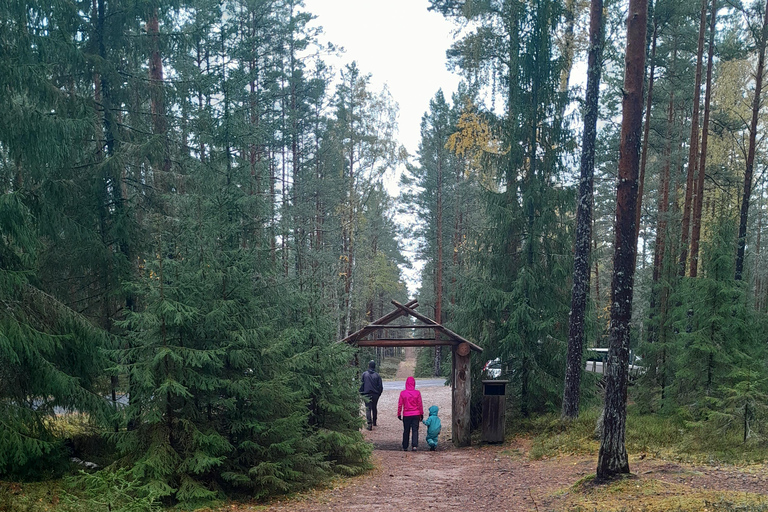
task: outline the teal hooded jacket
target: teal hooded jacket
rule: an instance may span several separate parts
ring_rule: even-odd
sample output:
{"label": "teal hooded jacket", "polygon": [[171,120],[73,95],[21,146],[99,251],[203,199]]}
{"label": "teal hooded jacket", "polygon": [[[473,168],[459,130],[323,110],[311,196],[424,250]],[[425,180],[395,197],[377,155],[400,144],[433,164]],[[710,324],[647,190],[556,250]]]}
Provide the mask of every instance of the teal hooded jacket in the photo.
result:
{"label": "teal hooded jacket", "polygon": [[435,405],[429,406],[429,417],[422,423],[427,426],[427,439],[432,439],[437,440],[439,434],[441,430],[441,421],[438,415],[439,408]]}

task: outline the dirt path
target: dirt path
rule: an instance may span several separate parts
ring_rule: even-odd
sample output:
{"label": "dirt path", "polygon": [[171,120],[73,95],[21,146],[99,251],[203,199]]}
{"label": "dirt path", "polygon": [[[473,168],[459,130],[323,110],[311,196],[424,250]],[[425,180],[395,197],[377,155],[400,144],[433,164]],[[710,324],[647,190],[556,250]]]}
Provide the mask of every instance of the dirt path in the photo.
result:
{"label": "dirt path", "polygon": [[398,369],[395,376],[396,379],[405,380],[409,376],[413,376],[416,365],[416,352],[414,347],[405,347],[405,359],[399,363]]}
{"label": "dirt path", "polygon": [[[437,452],[426,450],[425,427],[420,428],[419,451],[403,452],[401,448],[402,424],[395,418],[399,390],[386,390],[380,399],[378,426],[371,432],[363,431],[375,448],[373,459],[376,469],[363,476],[342,481],[334,488],[315,491],[294,499],[248,510],[262,510],[291,512],[348,511],[354,510],[377,511],[407,510],[456,511],[481,511],[490,510],[529,511],[570,510],[569,499],[573,497],[573,485],[586,476],[595,473],[596,456],[565,456],[547,460],[529,460],[527,456],[531,443],[525,439],[516,439],[501,445],[486,445],[455,449],[450,442],[450,387],[430,387],[421,389],[425,408],[438,404],[443,427]],[[768,495],[768,473],[765,466],[744,468],[684,465],[656,459],[632,456],[630,462],[635,478],[658,481],[662,492],[675,492],[682,488],[695,491],[724,490],[752,492]],[[637,503],[638,496],[626,496],[625,510],[644,510]],[[588,510],[600,510],[600,502]]]}

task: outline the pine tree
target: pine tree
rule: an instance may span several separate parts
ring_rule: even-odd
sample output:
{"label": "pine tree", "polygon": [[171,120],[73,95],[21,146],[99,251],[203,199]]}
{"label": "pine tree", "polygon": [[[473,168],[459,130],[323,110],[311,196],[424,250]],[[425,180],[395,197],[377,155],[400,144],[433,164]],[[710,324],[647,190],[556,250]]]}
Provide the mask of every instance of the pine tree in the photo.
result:
{"label": "pine tree", "polygon": [[484,232],[477,240],[481,255],[477,260],[476,274],[463,290],[464,298],[461,307],[474,311],[465,317],[486,319],[482,326],[463,325],[491,355],[499,354],[508,364],[522,415],[555,406],[560,400],[566,327],[561,320],[566,317],[567,303],[564,299],[569,262],[556,255],[569,253],[571,233],[563,228],[565,216],[572,206],[571,192],[553,186],[561,176],[562,166],[556,152],[570,142],[558,111],[568,95],[558,91],[563,62],[555,58],[553,35],[558,29],[562,11],[559,2],[533,2],[529,5],[503,1],[485,4],[433,0],[430,7],[449,17],[477,21],[478,29],[456,42],[448,53],[449,59],[471,79],[496,77],[501,86],[505,113],[490,123],[492,144],[485,146],[483,168],[489,177]]}
{"label": "pine tree", "polygon": [[586,107],[582,148],[580,181],[577,211],[576,246],[574,258],[574,273],[569,324],[562,416],[570,419],[578,417],[585,315],[590,279],[590,267],[589,263],[592,240],[592,215],[595,142],[597,126],[599,86],[602,65],[601,61],[603,42],[602,0],[593,0],[590,9],[590,42]]}
{"label": "pine tree", "polygon": [[647,2],[643,0],[631,0],[627,25],[627,43],[621,140],[621,155],[619,161],[619,179],[617,191],[614,256],[614,269],[611,291],[611,333],[609,357],[607,363],[605,404],[603,430],[597,468],[597,479],[609,479],[619,474],[630,472],[624,440],[626,424],[627,377],[629,357],[629,323],[631,313],[637,239],[635,235],[635,211],[637,196],[637,178],[639,163],[640,135],[642,123],[642,95],[645,60],[644,43],[647,25]]}

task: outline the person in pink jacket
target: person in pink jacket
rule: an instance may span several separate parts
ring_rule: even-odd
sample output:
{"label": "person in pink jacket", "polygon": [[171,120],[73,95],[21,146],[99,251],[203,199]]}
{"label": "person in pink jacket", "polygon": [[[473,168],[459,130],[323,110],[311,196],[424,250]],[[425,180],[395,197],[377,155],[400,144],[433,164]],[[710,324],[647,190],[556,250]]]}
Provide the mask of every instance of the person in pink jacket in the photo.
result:
{"label": "person in pink jacket", "polygon": [[412,376],[407,378],[405,385],[405,390],[401,391],[399,398],[397,415],[403,422],[404,428],[402,446],[403,450],[407,452],[409,440],[409,434],[412,432],[411,442],[412,450],[416,452],[418,445],[418,436],[419,424],[424,415],[421,393],[415,389],[415,380]]}

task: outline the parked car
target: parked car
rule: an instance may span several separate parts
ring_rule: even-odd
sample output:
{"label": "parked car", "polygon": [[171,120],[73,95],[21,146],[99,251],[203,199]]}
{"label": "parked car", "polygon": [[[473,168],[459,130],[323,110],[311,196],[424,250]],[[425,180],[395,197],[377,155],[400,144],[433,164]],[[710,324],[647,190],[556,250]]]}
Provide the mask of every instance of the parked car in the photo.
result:
{"label": "parked car", "polygon": [[500,377],[502,372],[501,363],[500,358],[496,358],[486,362],[482,370],[484,375],[491,379],[496,379]]}

